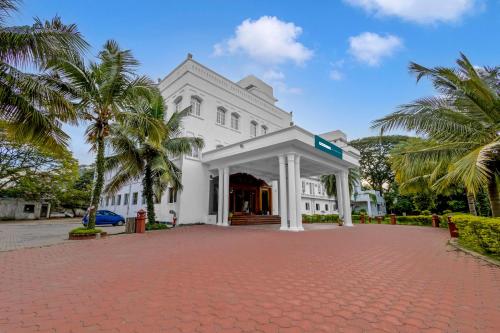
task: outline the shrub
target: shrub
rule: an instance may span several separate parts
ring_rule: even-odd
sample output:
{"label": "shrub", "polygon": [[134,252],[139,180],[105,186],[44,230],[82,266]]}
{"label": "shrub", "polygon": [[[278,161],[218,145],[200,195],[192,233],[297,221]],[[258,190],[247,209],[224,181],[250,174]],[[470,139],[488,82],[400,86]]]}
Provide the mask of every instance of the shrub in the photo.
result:
{"label": "shrub", "polygon": [[419,225],[428,226],[432,225],[432,216],[430,215],[418,215],[414,216],[397,216],[397,224],[415,225]]}
{"label": "shrub", "polygon": [[421,213],[421,215],[431,215],[431,211],[427,210],[423,210]]}
{"label": "shrub", "polygon": [[145,230],[159,230],[168,229],[168,226],[166,224],[160,223],[156,223],[152,224],[148,223],[147,222]]}
{"label": "shrub", "polygon": [[302,217],[304,222],[309,223],[337,223],[339,220],[339,216],[336,214],[331,214],[323,215],[315,214],[311,215],[303,214]]}
{"label": "shrub", "polygon": [[457,226],[459,233],[459,242],[465,246],[482,253],[491,254],[498,256],[500,255],[500,218],[493,218],[473,216],[463,214],[465,215],[458,215],[452,216],[452,220]]}
{"label": "shrub", "polygon": [[85,227],[77,227],[79,228],[72,229],[69,233],[69,234],[74,235],[90,235],[99,234],[103,231],[100,229],[88,229]]}
{"label": "shrub", "polygon": [[448,214],[452,213],[452,210],[445,210],[444,209],[443,214]]}

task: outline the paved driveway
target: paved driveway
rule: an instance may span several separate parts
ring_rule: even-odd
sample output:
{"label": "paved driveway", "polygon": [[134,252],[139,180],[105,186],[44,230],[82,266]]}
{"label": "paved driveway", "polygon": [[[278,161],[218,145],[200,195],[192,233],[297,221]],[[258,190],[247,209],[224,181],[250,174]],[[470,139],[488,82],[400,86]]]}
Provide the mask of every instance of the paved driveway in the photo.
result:
{"label": "paved driveway", "polygon": [[[77,227],[82,226],[81,222],[81,218],[66,218],[64,219],[25,221],[20,221],[10,222],[0,221],[0,251],[6,251],[23,248],[46,246],[68,241],[68,232]],[[98,227],[111,234],[124,232],[125,227],[101,226]]]}
{"label": "paved driveway", "polygon": [[470,256],[447,247],[447,235],[445,230],[421,227],[378,225],[359,225],[353,228],[342,228],[295,233],[250,228],[203,226],[185,227],[143,234],[122,235],[100,240],[76,241],[48,247],[13,251],[0,253],[0,332],[220,332],[500,332],[500,270]]}

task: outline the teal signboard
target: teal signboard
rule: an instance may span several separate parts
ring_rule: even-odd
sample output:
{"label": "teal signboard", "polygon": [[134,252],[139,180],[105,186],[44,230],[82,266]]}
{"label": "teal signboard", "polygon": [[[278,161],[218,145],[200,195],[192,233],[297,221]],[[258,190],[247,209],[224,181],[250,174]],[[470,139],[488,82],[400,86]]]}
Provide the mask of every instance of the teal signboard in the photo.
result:
{"label": "teal signboard", "polygon": [[343,150],[330,142],[316,135],[315,138],[315,148],[327,153],[340,159],[342,159],[343,155]]}

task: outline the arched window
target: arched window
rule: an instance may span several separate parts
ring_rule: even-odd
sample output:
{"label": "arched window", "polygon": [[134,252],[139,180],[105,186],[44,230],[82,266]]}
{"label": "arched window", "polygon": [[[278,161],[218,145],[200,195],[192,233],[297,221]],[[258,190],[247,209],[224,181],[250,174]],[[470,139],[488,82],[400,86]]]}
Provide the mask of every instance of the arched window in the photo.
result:
{"label": "arched window", "polygon": [[177,97],[174,101],[174,108],[175,112],[181,112],[182,110],[182,96]]}
{"label": "arched window", "polygon": [[252,137],[256,137],[257,135],[257,123],[254,121],[253,120],[250,124],[250,136]]}
{"label": "arched window", "polygon": [[226,111],[224,108],[220,107],[218,107],[217,110],[217,124],[225,126],[226,118]]}
{"label": "arched window", "polygon": [[191,108],[190,113],[197,116],[201,116],[201,100],[199,97],[195,96],[191,96]]}
{"label": "arched window", "polygon": [[239,120],[240,116],[236,113],[232,113],[231,116],[231,128],[237,130],[239,130]]}
{"label": "arched window", "polygon": [[262,125],[261,128],[261,134],[264,135],[268,133],[268,127],[264,125]]}

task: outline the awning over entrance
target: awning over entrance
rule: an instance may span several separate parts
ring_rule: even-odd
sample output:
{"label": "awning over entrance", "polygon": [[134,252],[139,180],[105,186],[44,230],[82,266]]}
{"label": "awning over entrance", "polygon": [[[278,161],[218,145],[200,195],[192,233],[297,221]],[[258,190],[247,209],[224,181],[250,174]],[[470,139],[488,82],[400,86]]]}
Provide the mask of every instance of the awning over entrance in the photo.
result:
{"label": "awning over entrance", "polygon": [[287,128],[204,153],[202,160],[207,166],[209,170],[219,175],[219,190],[219,203],[218,222],[222,225],[228,225],[229,199],[229,175],[237,173],[246,173],[262,179],[268,182],[279,181],[279,201],[282,230],[303,230],[300,211],[301,193],[300,178],[332,174],[337,175],[337,189],[340,212],[344,220],[345,225],[351,225],[350,206],[347,178],[349,168],[359,168],[359,151],[349,146],[340,147],[297,126]]}

